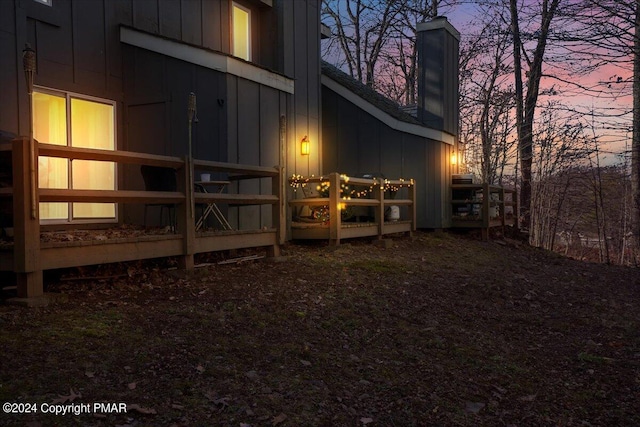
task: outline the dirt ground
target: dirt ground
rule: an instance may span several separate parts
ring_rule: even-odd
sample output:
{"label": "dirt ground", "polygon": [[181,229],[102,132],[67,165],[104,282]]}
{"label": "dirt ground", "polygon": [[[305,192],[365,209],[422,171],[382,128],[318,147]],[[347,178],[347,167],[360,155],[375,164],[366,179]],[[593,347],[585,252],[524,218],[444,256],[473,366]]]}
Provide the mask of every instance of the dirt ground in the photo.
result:
{"label": "dirt ground", "polygon": [[[360,239],[335,248],[316,243],[286,245],[282,260],[257,259],[218,265],[227,255],[215,254],[197,261],[207,264],[185,279],[165,261],[105,266],[57,272],[48,277],[48,291],[66,296],[47,308],[27,309],[0,302],[0,402],[16,403],[7,409],[30,414],[0,414],[0,425],[57,426],[403,426],[640,426],[640,270],[575,261],[531,248],[512,240],[483,242],[461,235],[418,233],[412,238],[395,238],[389,248]],[[43,412],[59,408],[83,413],[58,415]],[[95,409],[94,403],[116,404]]]}

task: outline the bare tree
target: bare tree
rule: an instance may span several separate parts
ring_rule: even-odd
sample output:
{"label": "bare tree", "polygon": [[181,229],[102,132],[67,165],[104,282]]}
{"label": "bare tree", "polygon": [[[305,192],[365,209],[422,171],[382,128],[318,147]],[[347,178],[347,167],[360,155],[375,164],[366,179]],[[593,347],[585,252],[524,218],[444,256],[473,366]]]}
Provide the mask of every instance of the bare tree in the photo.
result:
{"label": "bare tree", "polygon": [[[523,43],[519,19],[519,9],[517,0],[510,0],[511,22],[511,28],[513,40],[516,101],[516,117],[521,174],[520,193],[520,204],[523,228],[529,229],[531,220],[531,187],[533,152],[533,131],[535,116],[535,112],[538,100],[542,75],[542,67],[551,24],[559,4],[560,0],[542,0],[540,15],[540,26],[535,37],[536,42],[533,56],[530,60]],[[527,91],[524,95],[522,76],[522,59],[523,53],[527,62],[528,70]]]}
{"label": "bare tree", "polygon": [[[640,242],[640,0],[585,0],[577,2],[570,2],[571,6],[564,11],[567,17],[572,19],[573,24],[551,36],[562,44],[563,49],[555,53],[562,56],[567,71],[571,71],[572,76],[581,76],[605,68],[609,70],[609,78],[582,84],[562,78],[562,73],[557,73],[553,78],[574,88],[581,93],[585,93],[607,102],[597,114],[599,133],[617,133],[626,137],[627,132],[632,132],[630,180],[632,196],[630,222],[631,233],[637,250]],[[625,105],[616,105],[616,100],[629,95],[633,96],[633,109]],[[594,114],[582,110],[582,114]],[[580,64],[580,69],[576,68],[575,64]]]}
{"label": "bare tree", "polygon": [[465,158],[470,170],[480,175],[483,182],[501,183],[505,168],[514,156],[512,146],[514,96],[512,79],[514,70],[509,64],[510,33],[505,25],[504,8],[488,6],[480,15],[483,22],[475,23],[473,27],[480,28],[479,32],[465,35],[460,57],[461,116],[462,142],[464,144]]}
{"label": "bare tree", "polygon": [[323,0],[322,17],[324,23],[333,28],[335,37],[323,45],[323,57],[330,60],[335,65],[346,70],[351,76],[375,89],[389,98],[401,104],[414,105],[417,97],[417,63],[416,32],[418,23],[429,21],[439,13],[440,7],[453,5],[459,0]]}
{"label": "bare tree", "polygon": [[581,123],[561,118],[558,112],[547,106],[541,112],[540,123],[535,138],[537,142],[532,170],[532,190],[530,240],[531,245],[551,250],[555,247],[555,241],[560,229],[566,229],[562,225],[564,218],[567,195],[575,181],[573,172],[587,156],[584,132],[584,128]]}
{"label": "bare tree", "polygon": [[375,71],[382,52],[389,40],[389,33],[396,20],[403,3],[394,1],[360,0],[328,0],[323,2],[322,13],[323,20],[336,32],[337,50],[335,45],[329,45],[329,49],[340,57],[346,64],[351,76],[370,86],[374,86],[375,78]]}
{"label": "bare tree", "polygon": [[393,26],[393,30],[390,34],[391,38],[388,49],[383,54],[386,62],[394,66],[383,71],[386,78],[382,79],[384,83],[380,88],[381,92],[400,103],[411,105],[415,104],[417,99],[417,48],[416,44],[417,36],[417,24],[427,22],[436,17],[444,6],[448,11],[456,2],[456,0],[403,0],[403,6],[399,11],[398,18]]}

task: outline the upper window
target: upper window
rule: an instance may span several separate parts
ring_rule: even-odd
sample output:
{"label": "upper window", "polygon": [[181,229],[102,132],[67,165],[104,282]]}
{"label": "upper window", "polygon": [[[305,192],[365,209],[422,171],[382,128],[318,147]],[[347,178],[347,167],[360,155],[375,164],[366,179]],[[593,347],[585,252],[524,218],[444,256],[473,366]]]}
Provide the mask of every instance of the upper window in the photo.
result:
{"label": "upper window", "polygon": [[251,60],[251,11],[248,9],[234,2],[232,5],[232,54],[235,56],[243,59],[249,61]]}
{"label": "upper window", "polygon": [[[36,90],[33,95],[33,113],[34,137],[41,143],[110,150],[115,150],[115,103],[105,100],[83,97],[73,94]],[[57,188],[107,190],[114,190],[116,186],[115,164],[111,162],[84,160],[79,159],[71,161],[67,159],[39,156],[39,187],[44,188]],[[41,202],[40,207],[40,218],[45,221],[61,222],[103,220],[116,220],[116,207],[114,203],[49,203]]]}

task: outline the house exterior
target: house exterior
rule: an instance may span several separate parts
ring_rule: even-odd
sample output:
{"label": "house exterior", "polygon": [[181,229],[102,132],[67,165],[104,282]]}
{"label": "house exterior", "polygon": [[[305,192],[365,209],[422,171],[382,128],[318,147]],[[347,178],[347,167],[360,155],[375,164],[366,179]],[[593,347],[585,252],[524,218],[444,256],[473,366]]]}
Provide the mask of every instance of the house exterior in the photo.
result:
{"label": "house exterior", "polygon": [[[319,156],[300,156],[298,141],[307,136],[315,153],[321,151],[319,62],[320,0],[291,1],[251,0],[7,0],[0,2],[0,94],[0,129],[4,135],[29,135],[29,104],[23,69],[23,50],[27,44],[35,51],[37,66],[34,78],[34,138],[40,142],[78,147],[123,150],[181,157],[188,153],[188,126],[187,111],[191,93],[195,94],[197,122],[192,125],[192,155],[198,159],[266,166],[283,165],[309,175],[320,171]],[[93,189],[144,188],[138,167],[117,167],[107,162],[70,161],[39,157],[39,186],[45,188],[89,188]],[[40,223],[57,226],[80,223],[141,222],[141,208],[127,205],[40,203]],[[244,207],[228,214],[235,227],[255,227],[266,221],[259,207]],[[244,185],[261,186],[258,182]]]}
{"label": "house exterior", "polygon": [[458,137],[459,112],[458,103],[458,57],[459,33],[443,16],[430,22],[418,24],[418,104],[413,115],[368,87],[326,63],[322,67],[322,103],[323,165],[325,172],[336,171],[355,176],[372,173],[380,173],[389,178],[415,178],[417,195],[416,219],[418,228],[439,229],[451,226],[450,191],[451,174],[456,172],[457,165],[450,164],[451,155],[455,154]]}
{"label": "house exterior", "polygon": [[[259,246],[278,252],[278,245],[287,239],[286,200],[297,197],[283,179],[294,174],[313,176],[335,172],[357,175],[366,172],[381,172],[390,178],[415,178],[417,186],[417,224],[423,228],[442,228],[450,225],[448,186],[453,169],[448,160],[457,142],[457,32],[444,19],[423,26],[421,59],[421,87],[417,118],[412,116],[328,66],[320,67],[320,39],[324,29],[320,22],[321,0],[2,0],[0,8],[0,227],[16,227],[12,253],[0,246],[0,271],[16,272],[19,295],[29,297],[43,295],[42,270],[168,256],[181,257],[184,268],[193,267],[195,253]],[[146,219],[144,204],[160,200],[179,206],[177,223],[182,235],[137,241],[129,240],[57,247],[41,245],[40,230],[104,228],[119,224],[142,224]],[[140,170],[145,161],[182,171],[181,190],[149,196]],[[194,205],[210,204],[221,200],[230,233],[195,234]],[[193,176],[185,177],[184,173],[197,174],[215,172],[212,179],[224,179],[225,172],[234,175],[226,194],[194,195]],[[25,173],[5,173],[10,166]],[[33,85],[27,83],[26,75],[33,75]]]}

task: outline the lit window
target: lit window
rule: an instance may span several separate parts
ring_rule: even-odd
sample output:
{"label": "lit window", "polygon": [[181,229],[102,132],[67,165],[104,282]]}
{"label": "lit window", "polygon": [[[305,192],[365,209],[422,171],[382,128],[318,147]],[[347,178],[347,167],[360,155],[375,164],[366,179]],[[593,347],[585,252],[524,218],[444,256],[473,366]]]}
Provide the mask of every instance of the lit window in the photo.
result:
{"label": "lit window", "polygon": [[[115,104],[105,101],[89,100],[72,95],[35,91],[33,97],[34,137],[41,143],[110,150],[115,150]],[[72,160],[39,156],[39,187],[44,188],[60,188],[106,190],[115,190],[115,164],[111,162],[80,160]],[[116,215],[115,203],[44,203],[40,204],[40,216],[41,220],[66,221],[100,219],[115,219]]]}
{"label": "lit window", "polygon": [[232,12],[232,30],[233,55],[240,58],[250,61],[251,59],[251,28],[250,30],[251,15],[250,10],[235,3],[233,3]]}
{"label": "lit window", "polygon": [[40,3],[48,6],[52,6],[52,4],[53,0],[33,0],[36,1],[38,3]]}

